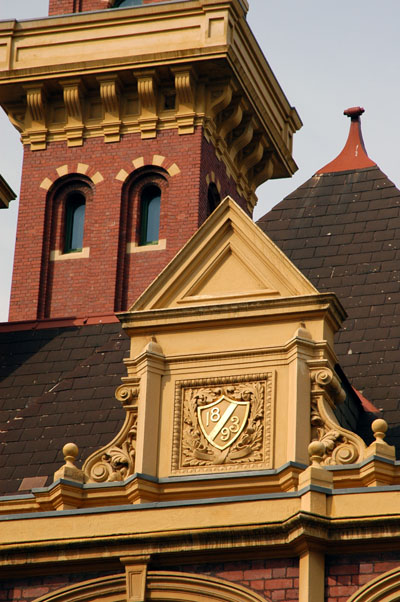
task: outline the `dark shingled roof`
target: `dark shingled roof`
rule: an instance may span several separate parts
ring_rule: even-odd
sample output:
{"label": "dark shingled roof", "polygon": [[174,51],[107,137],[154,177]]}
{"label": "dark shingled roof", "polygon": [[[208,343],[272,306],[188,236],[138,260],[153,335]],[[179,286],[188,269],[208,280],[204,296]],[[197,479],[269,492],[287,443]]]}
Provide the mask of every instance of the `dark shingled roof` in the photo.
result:
{"label": "dark shingled roof", "polygon": [[340,363],[350,381],[365,397],[384,410],[384,417],[390,425],[387,441],[394,443],[400,448],[400,267],[400,192],[377,166],[315,175],[287,197],[257,223],[321,292],[335,291],[349,315],[336,338],[336,349]]}
{"label": "dark shingled roof", "polygon": [[[0,325],[0,494],[22,493],[34,486],[50,484],[53,480],[53,474],[63,463],[62,446],[69,441],[75,442],[80,448],[80,459],[85,460],[90,453],[109,442],[118,433],[126,413],[113,395],[126,371],[123,358],[128,356],[129,340],[123,332],[119,321],[114,323],[44,328],[18,330],[16,324]],[[24,489],[20,488],[22,480],[31,477],[48,477],[29,482]]]}

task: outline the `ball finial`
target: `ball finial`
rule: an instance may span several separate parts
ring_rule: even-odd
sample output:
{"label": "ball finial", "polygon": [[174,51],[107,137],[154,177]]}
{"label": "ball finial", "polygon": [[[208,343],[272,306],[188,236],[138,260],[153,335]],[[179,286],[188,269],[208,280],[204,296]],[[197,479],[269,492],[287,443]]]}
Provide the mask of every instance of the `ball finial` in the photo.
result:
{"label": "ball finial", "polygon": [[377,441],[379,440],[383,441],[384,438],[388,429],[388,425],[386,421],[383,419],[377,419],[372,422],[372,423],[371,427],[374,434],[375,438]]}
{"label": "ball finial", "polygon": [[78,456],[79,450],[77,445],[73,443],[68,443],[64,445],[62,450],[63,452],[65,462],[68,463],[74,464],[74,462]]}
{"label": "ball finial", "polygon": [[320,466],[323,460],[324,455],[326,450],[324,442],[318,441],[312,441],[308,447],[308,452],[313,466]]}

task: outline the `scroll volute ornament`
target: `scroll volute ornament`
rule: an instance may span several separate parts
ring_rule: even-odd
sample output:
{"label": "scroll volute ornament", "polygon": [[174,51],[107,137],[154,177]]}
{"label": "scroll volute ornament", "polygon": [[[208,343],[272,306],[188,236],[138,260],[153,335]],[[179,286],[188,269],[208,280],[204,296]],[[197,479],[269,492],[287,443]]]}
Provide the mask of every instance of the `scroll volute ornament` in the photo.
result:
{"label": "scroll volute ornament", "polygon": [[135,470],[136,439],[137,419],[137,403],[139,392],[139,379],[133,379],[129,384],[124,384],[118,387],[115,394],[117,400],[121,402],[126,412],[126,416],[125,421],[118,435],[107,445],[92,454],[86,461],[83,466],[87,481],[99,483],[104,482],[122,481],[134,474]]}
{"label": "scroll volute ornament", "polygon": [[362,439],[354,433],[342,427],[338,422],[332,409],[335,405],[344,401],[346,395],[339,380],[330,368],[325,367],[311,373],[312,388],[311,393],[311,421],[313,436],[313,440],[322,442],[326,448],[322,463],[325,465],[350,464],[359,462],[364,458],[366,447]]}

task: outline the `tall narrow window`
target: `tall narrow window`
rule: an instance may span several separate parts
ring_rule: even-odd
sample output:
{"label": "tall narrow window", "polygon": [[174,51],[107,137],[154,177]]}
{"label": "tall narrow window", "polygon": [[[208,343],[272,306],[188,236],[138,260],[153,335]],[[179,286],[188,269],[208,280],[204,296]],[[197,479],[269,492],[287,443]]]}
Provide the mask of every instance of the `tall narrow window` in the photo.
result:
{"label": "tall narrow window", "polygon": [[64,253],[81,251],[83,246],[84,219],[85,217],[85,197],[79,193],[74,193],[69,195],[66,202],[65,227],[65,238]]}
{"label": "tall narrow window", "polygon": [[159,238],[160,212],[161,192],[157,185],[149,185],[144,188],[141,194],[141,223],[140,244],[145,245],[157,243]]}
{"label": "tall narrow window", "polygon": [[220,195],[218,191],[218,189],[215,183],[211,182],[208,189],[208,196],[207,201],[208,211],[208,215],[210,215],[216,208],[219,204],[221,200]]}

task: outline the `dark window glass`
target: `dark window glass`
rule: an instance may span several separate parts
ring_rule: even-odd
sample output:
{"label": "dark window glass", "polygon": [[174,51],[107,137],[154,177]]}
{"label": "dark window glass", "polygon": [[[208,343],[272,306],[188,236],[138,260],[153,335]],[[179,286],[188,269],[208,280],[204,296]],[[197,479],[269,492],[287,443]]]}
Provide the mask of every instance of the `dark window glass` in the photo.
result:
{"label": "dark window glass", "polygon": [[139,6],[142,4],[143,0],[117,0],[111,8],[127,7],[132,6]]}
{"label": "dark window glass", "polygon": [[85,199],[83,195],[76,193],[68,197],[66,204],[66,219],[65,242],[64,252],[80,251],[83,246],[84,218],[85,218]]}
{"label": "dark window glass", "polygon": [[158,243],[159,235],[161,192],[157,186],[152,185],[145,188],[144,189],[141,194],[141,231],[140,244],[142,245]]}
{"label": "dark window glass", "polygon": [[208,215],[209,215],[214,211],[221,201],[219,192],[218,191],[217,186],[213,182],[209,184],[208,193]]}

